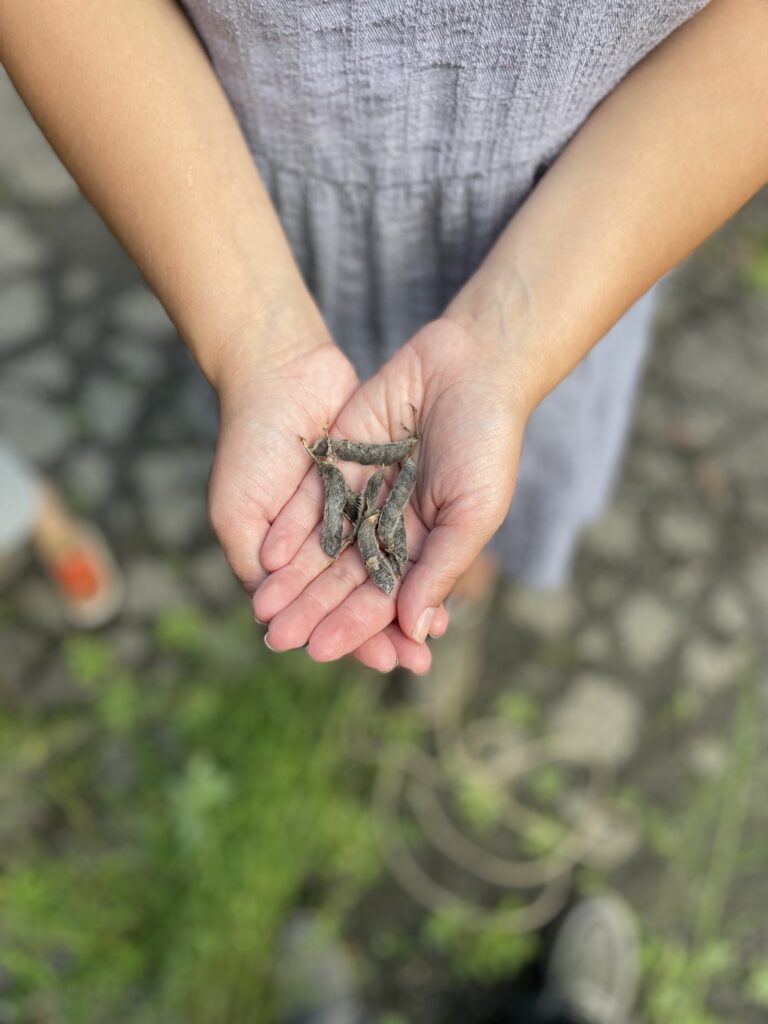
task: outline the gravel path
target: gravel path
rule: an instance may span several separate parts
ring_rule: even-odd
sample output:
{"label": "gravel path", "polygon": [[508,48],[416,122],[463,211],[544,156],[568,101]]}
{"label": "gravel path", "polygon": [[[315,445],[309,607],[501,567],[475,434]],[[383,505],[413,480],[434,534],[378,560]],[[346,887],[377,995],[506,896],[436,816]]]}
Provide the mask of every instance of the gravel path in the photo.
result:
{"label": "gravel path", "polygon": [[[608,516],[591,530],[578,557],[573,584],[564,592],[544,594],[508,589],[494,616],[489,654],[471,713],[485,713],[511,692],[524,697],[507,705],[508,718],[522,735],[567,732],[618,775],[609,825],[616,855],[592,866],[646,910],[646,925],[654,936],[686,936],[699,953],[725,934],[735,951],[736,968],[713,986],[712,1007],[725,1020],[757,1024],[766,1014],[746,997],[749,976],[768,956],[768,890],[764,883],[766,840],[765,758],[734,765],[734,755],[748,747],[750,717],[765,713],[768,627],[768,279],[768,194],[761,195],[697,253],[670,281],[616,499]],[[59,164],[0,71],[0,431],[58,483],[78,510],[101,523],[116,547],[128,580],[127,606],[119,621],[105,631],[129,665],[154,665],[147,625],[164,609],[185,604],[222,610],[243,599],[205,522],[205,487],[213,451],[215,405],[159,306],[126,256]],[[36,708],[66,701],[68,682],[57,655],[66,629],[43,576],[25,552],[0,566],[0,693]],[[405,963],[393,966],[387,984],[398,989],[413,1022],[449,1019],[441,1000],[446,980]],[[723,797],[709,811],[690,817],[713,794]],[[744,821],[728,809],[744,807]]]}

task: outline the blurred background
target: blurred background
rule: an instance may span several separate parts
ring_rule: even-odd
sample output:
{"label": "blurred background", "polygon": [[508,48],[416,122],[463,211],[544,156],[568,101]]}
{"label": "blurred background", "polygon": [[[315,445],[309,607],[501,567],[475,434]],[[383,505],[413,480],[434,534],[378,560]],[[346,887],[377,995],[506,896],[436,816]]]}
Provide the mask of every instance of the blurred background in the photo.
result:
{"label": "blurred background", "polygon": [[768,685],[768,195],[762,193],[670,279],[616,501],[584,540],[569,589],[545,594],[505,587],[495,605],[484,664],[463,715],[430,720],[402,698],[402,686],[347,665],[316,666],[302,653],[271,656],[206,523],[205,495],[215,436],[215,406],[157,301],[59,162],[0,71],[0,436],[52,482],[76,518],[97,525],[113,550],[125,586],[120,612],[99,630],[72,627],[56,587],[30,545],[3,552],[0,562],[0,1024],[28,1022],[268,1022],[275,1019],[275,948],[281,925],[297,907],[313,907],[354,959],[379,1024],[489,1024],[504,1021],[508,988],[534,979],[547,928],[578,894],[618,889],[635,909],[642,928],[643,984],[637,1020],[652,1024],[753,1023],[768,1020],[767,775],[762,724]]}

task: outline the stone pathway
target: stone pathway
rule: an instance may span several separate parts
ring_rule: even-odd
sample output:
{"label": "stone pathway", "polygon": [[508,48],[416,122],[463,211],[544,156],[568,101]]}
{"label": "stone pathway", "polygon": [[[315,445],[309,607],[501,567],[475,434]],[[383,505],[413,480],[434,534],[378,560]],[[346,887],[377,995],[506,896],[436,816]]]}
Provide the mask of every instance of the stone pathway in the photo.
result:
{"label": "stone pathway", "polygon": [[[768,889],[764,884],[766,810],[758,795],[767,781],[764,758],[750,762],[751,796],[743,794],[733,763],[738,710],[756,686],[759,715],[765,711],[768,620],[768,288],[749,287],[751,269],[768,244],[768,195],[761,195],[698,253],[672,280],[659,322],[624,472],[611,513],[591,530],[578,557],[572,586],[562,593],[540,594],[510,589],[496,612],[486,666],[472,713],[493,709],[511,692],[529,700],[506,706],[522,736],[564,730],[581,738],[586,750],[619,770],[618,794],[639,838],[631,856],[601,873],[643,909],[652,937],[687,936],[698,954],[726,933],[735,950],[736,968],[713,986],[712,1005],[719,1018],[744,1024],[765,1020],[765,1012],[743,995],[749,972],[768,958]],[[159,612],[183,603],[223,610],[242,598],[206,523],[205,490],[213,449],[216,407],[163,313],[122,250],[63,170],[0,71],[0,432],[54,479],[79,511],[101,523],[116,547],[129,584],[125,614],[105,632],[130,665],[154,665],[148,626]],[[0,695],[36,707],[66,701],[68,681],[58,656],[65,631],[55,600],[29,555],[4,561],[0,573]],[[368,954],[382,967],[382,990],[396,996],[413,1024],[449,1021],[448,980],[430,963],[390,960],[372,947]],[[720,785],[726,801],[748,801],[746,820],[728,833],[720,804],[701,829],[688,813]],[[696,936],[689,927],[703,900],[719,905]],[[716,878],[710,869],[727,859],[729,835],[737,850]]]}

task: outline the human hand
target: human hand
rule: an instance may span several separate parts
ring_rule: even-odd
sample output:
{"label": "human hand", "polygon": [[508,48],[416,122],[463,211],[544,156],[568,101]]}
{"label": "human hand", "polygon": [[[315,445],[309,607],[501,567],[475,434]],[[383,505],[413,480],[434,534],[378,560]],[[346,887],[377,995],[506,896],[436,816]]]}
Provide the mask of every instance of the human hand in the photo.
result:
{"label": "human hand", "polygon": [[[281,516],[285,504],[307,499],[316,507],[322,499],[318,482],[307,472],[306,455],[298,440],[300,434],[311,435],[320,423],[332,422],[359,384],[350,362],[334,344],[324,338],[319,344],[295,344],[288,350],[271,351],[250,371],[233,360],[230,373],[217,382],[221,406],[221,424],[209,490],[209,507],[212,524],[235,574],[251,596],[267,576],[261,549],[271,523],[280,516],[285,536],[290,539],[294,530],[290,511]],[[402,637],[396,624],[391,624],[383,631],[366,638],[350,652],[365,665],[382,670],[390,669],[396,661],[410,665],[408,649],[418,646]],[[416,667],[423,662],[423,652],[416,652]]]}
{"label": "human hand", "polygon": [[[426,325],[368,382],[351,397],[332,426],[332,434],[372,441],[399,437],[412,405],[418,409],[422,439],[416,452],[419,466],[416,487],[406,517],[409,561],[403,580],[389,598],[370,583],[358,553],[349,549],[330,567],[320,548],[317,526],[322,505],[319,481],[314,495],[303,488],[276,518],[263,546],[263,561],[275,571],[254,597],[255,614],[269,623],[269,642],[278,651],[306,644],[309,655],[324,662],[349,653],[397,619],[403,634],[421,645],[429,632],[438,636],[448,623],[440,606],[461,574],[469,567],[506,516],[512,498],[524,426],[529,412],[510,355],[491,337],[479,337],[452,319],[442,317]],[[349,483],[358,487],[370,470],[344,465]]]}

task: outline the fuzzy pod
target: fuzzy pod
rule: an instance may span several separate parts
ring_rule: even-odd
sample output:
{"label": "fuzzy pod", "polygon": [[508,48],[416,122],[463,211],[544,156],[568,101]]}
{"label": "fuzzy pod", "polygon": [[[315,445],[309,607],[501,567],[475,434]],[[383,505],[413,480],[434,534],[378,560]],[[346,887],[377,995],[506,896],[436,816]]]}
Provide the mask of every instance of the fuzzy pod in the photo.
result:
{"label": "fuzzy pod", "polygon": [[367,482],[363,495],[363,506],[362,517],[372,514],[375,510],[376,503],[382,487],[384,478],[384,468],[382,467],[370,476]]}
{"label": "fuzzy pod", "polygon": [[330,558],[337,559],[343,548],[343,533],[344,515],[347,493],[347,487],[343,475],[336,465],[330,462],[317,461],[316,465],[324,484],[325,492],[325,501],[323,518],[322,549]]}
{"label": "fuzzy pod", "polygon": [[354,500],[354,507],[349,496],[345,508],[345,513],[352,523],[352,528],[344,544],[351,544],[356,538],[362,520],[368,515],[375,511],[375,505],[383,483],[384,469],[382,468],[372,475],[367,482],[365,489],[362,495],[348,488]]}
{"label": "fuzzy pod", "polygon": [[358,523],[362,513],[363,505],[363,495],[348,486],[347,485],[344,509],[344,514],[349,521],[354,524]]}
{"label": "fuzzy pod", "polygon": [[363,465],[389,466],[407,459],[420,439],[420,435],[416,432],[403,440],[379,443],[359,442],[346,439],[329,438],[325,436],[317,440],[308,451],[316,458],[322,458],[327,455],[330,443],[332,454],[337,460],[354,462]]}
{"label": "fuzzy pod", "polygon": [[378,512],[374,512],[362,520],[357,533],[357,543],[368,574],[378,588],[388,595],[392,593],[396,580],[395,573],[387,557],[382,551],[379,545],[376,534],[376,524],[378,517]]}
{"label": "fuzzy pod", "polygon": [[404,513],[415,485],[417,468],[416,463],[409,458],[404,463],[392,489],[382,507],[377,526],[377,533],[382,549],[392,557],[398,576],[400,576],[407,560],[407,540],[404,519]]}

